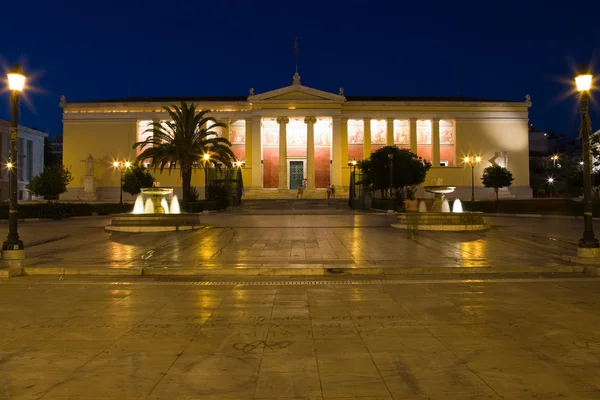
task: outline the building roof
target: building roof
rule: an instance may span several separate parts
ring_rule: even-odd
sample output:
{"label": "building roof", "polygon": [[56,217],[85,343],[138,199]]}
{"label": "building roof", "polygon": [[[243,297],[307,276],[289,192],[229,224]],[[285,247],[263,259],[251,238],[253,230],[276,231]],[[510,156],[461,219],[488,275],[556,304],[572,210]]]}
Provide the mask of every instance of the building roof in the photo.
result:
{"label": "building roof", "polygon": [[[68,103],[138,103],[147,102],[168,103],[185,101],[188,102],[246,102],[249,96],[186,96],[178,97],[171,96],[167,97],[133,97],[119,98],[100,100],[78,101],[71,101]],[[465,97],[439,97],[433,96],[429,97],[423,96],[346,96],[346,101],[375,102],[476,102],[505,103],[521,103],[522,101]]]}

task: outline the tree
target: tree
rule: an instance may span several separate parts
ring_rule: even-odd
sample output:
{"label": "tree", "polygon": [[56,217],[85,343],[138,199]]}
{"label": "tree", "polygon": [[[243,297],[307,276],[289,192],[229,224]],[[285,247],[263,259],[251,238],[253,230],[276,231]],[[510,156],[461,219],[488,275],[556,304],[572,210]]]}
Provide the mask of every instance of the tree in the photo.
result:
{"label": "tree", "polygon": [[48,138],[46,136],[44,139],[44,165],[45,167],[62,164],[62,160],[60,160],[58,156],[52,152],[51,144]]}
{"label": "tree", "polygon": [[[374,190],[381,190],[384,196],[386,189],[397,189],[417,186],[423,183],[431,164],[418,158],[417,155],[406,149],[400,149],[395,146],[386,146],[372,153],[369,159],[360,161],[358,165],[363,174],[362,184],[369,186]],[[390,166],[392,166],[392,182],[390,182]],[[391,164],[389,156],[391,153],[393,157]]]}
{"label": "tree", "polygon": [[496,200],[498,200],[498,189],[511,186],[514,179],[511,172],[507,169],[496,164],[494,164],[484,169],[482,178],[481,179],[483,183],[486,188],[494,188],[496,195]]}
{"label": "tree", "polygon": [[143,166],[138,165],[134,165],[125,171],[123,175],[123,190],[127,193],[132,195],[136,195],[141,192],[142,188],[152,187],[154,183],[155,179]]}
{"label": "tree", "polygon": [[58,199],[58,196],[67,191],[67,186],[73,179],[70,171],[62,165],[52,165],[45,168],[41,174],[31,179],[29,183],[26,187],[29,192],[36,196],[42,196],[47,199]]}
{"label": "tree", "polygon": [[206,167],[203,158],[204,154],[209,154],[211,162],[220,162],[230,168],[235,157],[230,148],[231,144],[228,140],[217,136],[217,132],[211,129],[218,127],[227,127],[222,123],[218,123],[213,117],[205,117],[211,110],[203,110],[196,112],[196,105],[183,102],[178,106],[172,105],[164,108],[170,116],[172,121],[162,124],[154,121],[144,133],[150,134],[145,141],[135,143],[132,148],[139,148],[143,150],[136,160],[137,165],[150,159],[150,166],[163,172],[164,168],[168,168],[169,172],[177,166],[181,173],[183,194],[182,203],[185,208],[190,197],[191,179],[193,167]]}

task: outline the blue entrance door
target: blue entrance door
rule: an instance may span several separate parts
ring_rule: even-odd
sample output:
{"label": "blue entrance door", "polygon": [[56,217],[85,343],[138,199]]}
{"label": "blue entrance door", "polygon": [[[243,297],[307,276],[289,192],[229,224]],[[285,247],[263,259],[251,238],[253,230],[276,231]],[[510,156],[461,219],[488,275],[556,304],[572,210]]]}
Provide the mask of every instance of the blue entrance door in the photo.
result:
{"label": "blue entrance door", "polygon": [[303,174],[303,161],[290,161],[289,180],[290,185],[290,189],[294,190],[298,189],[301,185],[304,177]]}

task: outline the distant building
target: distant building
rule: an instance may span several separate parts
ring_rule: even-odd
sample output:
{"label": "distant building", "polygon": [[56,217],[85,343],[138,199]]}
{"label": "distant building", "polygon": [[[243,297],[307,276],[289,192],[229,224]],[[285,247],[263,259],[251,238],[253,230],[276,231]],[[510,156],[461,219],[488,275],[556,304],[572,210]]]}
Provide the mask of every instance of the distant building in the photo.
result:
{"label": "distant building", "polygon": [[[18,135],[18,153],[17,198],[20,200],[32,200],[32,195],[26,190],[26,186],[33,177],[43,172],[44,166],[44,139],[48,134],[28,127],[19,126]],[[10,123],[7,121],[0,120],[0,153],[1,157],[0,182],[0,200],[7,200],[9,196],[9,192],[8,171],[6,166],[10,159]]]}
{"label": "distant building", "polygon": [[63,151],[63,136],[61,135],[49,139],[51,149],[51,153],[57,156],[61,163],[62,163]]}

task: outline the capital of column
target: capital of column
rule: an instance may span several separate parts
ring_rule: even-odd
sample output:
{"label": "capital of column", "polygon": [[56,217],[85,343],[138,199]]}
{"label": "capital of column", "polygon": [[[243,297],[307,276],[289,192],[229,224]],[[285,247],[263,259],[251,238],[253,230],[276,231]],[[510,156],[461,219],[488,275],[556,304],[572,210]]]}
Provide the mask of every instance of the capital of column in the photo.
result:
{"label": "capital of column", "polygon": [[317,120],[316,117],[312,116],[310,117],[305,117],[304,121],[306,125],[307,124],[312,124],[316,123]]}
{"label": "capital of column", "polygon": [[288,124],[289,122],[289,118],[287,117],[278,117],[276,120],[277,123],[280,124]]}
{"label": "capital of column", "polygon": [[364,123],[366,123],[370,122],[372,118],[370,117],[364,117],[363,120]]}

